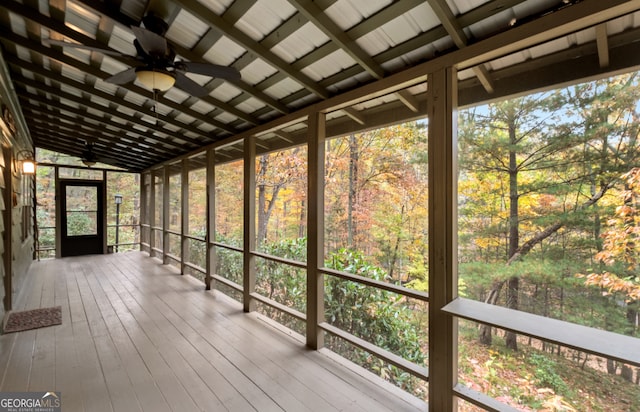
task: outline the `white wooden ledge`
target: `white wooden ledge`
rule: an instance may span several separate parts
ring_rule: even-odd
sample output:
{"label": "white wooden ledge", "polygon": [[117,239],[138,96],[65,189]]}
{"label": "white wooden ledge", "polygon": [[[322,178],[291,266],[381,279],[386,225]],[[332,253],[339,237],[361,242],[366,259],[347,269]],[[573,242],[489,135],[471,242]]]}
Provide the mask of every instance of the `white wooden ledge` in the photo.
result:
{"label": "white wooden ledge", "polygon": [[488,304],[463,298],[457,298],[442,308],[443,311],[452,315],[543,340],[571,348],[636,366],[640,366],[640,339],[559,320]]}

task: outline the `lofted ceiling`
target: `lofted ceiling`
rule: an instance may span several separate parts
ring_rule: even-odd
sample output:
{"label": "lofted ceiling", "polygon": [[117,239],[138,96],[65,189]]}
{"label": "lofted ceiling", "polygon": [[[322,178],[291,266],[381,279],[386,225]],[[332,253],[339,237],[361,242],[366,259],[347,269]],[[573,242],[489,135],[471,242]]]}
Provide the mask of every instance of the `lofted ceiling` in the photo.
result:
{"label": "lofted ceiling", "polygon": [[[471,54],[459,69],[460,104],[471,104],[529,90],[623,70],[629,70],[640,64],[639,51],[640,1],[600,0],[154,0],[2,0],[0,7],[0,42],[27,125],[35,146],[81,157],[88,141],[102,162],[137,172],[268,124],[280,124],[261,136],[263,150],[300,141],[306,125],[294,113],[403,74],[429,62],[507,34],[519,27],[535,25],[554,13],[568,15],[572,8],[595,11],[572,32],[523,43],[523,49],[475,63]],[[118,85],[105,80],[130,67],[131,57],[136,55],[134,28],[151,12],[169,25],[165,36],[179,60],[229,66],[240,72],[242,78],[227,80],[195,74],[186,75],[207,90],[201,97],[191,95],[178,85],[157,94],[136,81]],[[345,133],[426,115],[426,73],[411,73],[386,94],[362,95],[351,104],[339,104],[328,116],[328,133]],[[59,41],[80,44],[89,48],[59,46]],[[601,11],[609,7],[617,10],[609,15]]]}

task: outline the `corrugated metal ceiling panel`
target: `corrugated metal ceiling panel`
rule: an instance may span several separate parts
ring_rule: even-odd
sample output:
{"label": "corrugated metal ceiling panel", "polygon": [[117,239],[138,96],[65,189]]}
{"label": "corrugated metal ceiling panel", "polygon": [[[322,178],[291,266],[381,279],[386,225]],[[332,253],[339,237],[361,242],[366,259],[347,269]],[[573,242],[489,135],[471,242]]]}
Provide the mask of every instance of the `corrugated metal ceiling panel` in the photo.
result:
{"label": "corrugated metal ceiling panel", "polygon": [[100,20],[100,15],[91,11],[85,7],[82,6],[73,1],[69,0],[67,3],[66,14],[66,24],[89,37],[95,38],[95,34],[97,31]]}
{"label": "corrugated metal ceiling panel", "polygon": [[329,38],[319,29],[311,23],[307,23],[291,35],[284,39],[271,49],[271,50],[287,62],[291,63],[296,61],[329,41]]}
{"label": "corrugated metal ceiling panel", "polygon": [[209,30],[209,26],[199,18],[184,10],[181,10],[178,14],[169,28],[166,35],[167,39],[183,47],[190,49],[194,47],[202,36]]}
{"label": "corrugated metal ceiling panel", "polygon": [[227,8],[232,4],[234,0],[197,0],[197,1],[213,11],[215,14],[222,15]]}
{"label": "corrugated metal ceiling panel", "polygon": [[[74,107],[88,97],[96,105],[106,106],[105,93],[114,97],[108,102],[111,110],[127,103],[128,121],[114,118],[110,125],[97,131],[112,130],[113,135],[124,136],[133,121],[142,141],[150,136],[162,143],[157,153],[177,154],[171,142],[177,132],[186,142],[184,151],[193,150],[199,142],[209,142],[225,138],[253,126],[389,75],[456,49],[453,39],[447,30],[459,23],[471,44],[510,28],[509,23],[524,24],[550,8],[578,7],[587,0],[568,6],[561,0],[448,0],[439,3],[450,10],[436,14],[427,1],[357,0],[259,0],[248,2],[240,0],[200,0],[193,2],[166,0],[120,0],[118,8],[99,1],[68,0],[62,13],[49,7],[60,7],[59,3],[45,1],[3,0],[0,5],[2,25],[10,28],[11,34],[0,38],[11,62],[10,67],[17,77],[29,79],[20,86],[22,95],[39,95],[24,101],[35,107],[40,96],[47,96],[51,107],[58,105],[53,89],[58,88]],[[128,84],[114,85],[101,80],[130,67],[118,58],[72,47],[40,46],[33,33],[40,33],[42,38],[64,39],[72,43],[88,38],[100,41],[85,41],[94,48],[102,42],[126,55],[136,55],[130,25],[137,25],[149,11],[165,18],[169,26],[167,38],[186,59],[234,67],[242,73],[242,79],[226,81],[196,74],[188,75],[197,84],[204,85],[209,96],[195,97],[176,87],[155,96],[137,81]],[[585,45],[590,54],[594,51],[595,29],[587,29],[486,63],[488,79],[479,83],[476,71],[462,70],[457,76],[476,85],[491,83],[493,72]],[[376,99],[365,99],[353,106],[364,113],[400,104],[393,93]],[[607,23],[607,35],[612,36],[636,29],[639,18],[637,13]],[[156,131],[150,110],[155,104],[165,132]],[[334,122],[347,121],[340,110],[330,116]],[[86,134],[95,121],[88,119],[81,126]],[[163,62],[161,69],[173,70],[170,62]],[[449,12],[456,20],[442,24]],[[408,93],[422,95],[421,89],[413,87]],[[32,86],[42,81],[44,91]],[[32,71],[35,63],[45,71]],[[132,104],[140,108],[139,113],[132,109]],[[122,130],[112,124],[123,124]],[[120,141],[113,140],[114,149]]]}
{"label": "corrugated metal ceiling panel", "polygon": [[293,80],[288,78],[287,78],[282,81],[269,88],[268,88],[263,91],[270,96],[276,99],[281,99],[303,89],[301,85]]}
{"label": "corrugated metal ceiling panel", "polygon": [[230,65],[247,51],[225,35],[222,37],[202,56],[204,60],[215,64],[226,65]]}
{"label": "corrugated metal ceiling panel", "polygon": [[255,40],[259,41],[274,30],[295,13],[296,9],[289,4],[286,0],[259,0],[237,21],[236,26]]}
{"label": "corrugated metal ceiling panel", "polygon": [[258,58],[252,61],[251,63],[241,70],[242,79],[249,84],[254,85],[277,73],[277,69],[263,60]]}
{"label": "corrugated metal ceiling panel", "polygon": [[355,60],[343,50],[339,49],[327,56],[306,67],[301,71],[309,76],[316,81],[319,81],[328,77],[340,71],[348,68],[356,64]]}
{"label": "corrugated metal ceiling panel", "polygon": [[344,32],[358,23],[382,9],[386,6],[392,3],[392,1],[386,0],[339,0],[324,11]]}

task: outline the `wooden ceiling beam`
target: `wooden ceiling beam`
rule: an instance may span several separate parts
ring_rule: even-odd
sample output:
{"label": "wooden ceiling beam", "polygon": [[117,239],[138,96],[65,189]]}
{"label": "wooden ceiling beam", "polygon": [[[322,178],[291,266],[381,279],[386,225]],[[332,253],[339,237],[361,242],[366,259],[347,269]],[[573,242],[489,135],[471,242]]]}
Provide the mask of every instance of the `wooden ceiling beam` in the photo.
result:
{"label": "wooden ceiling beam", "polygon": [[[50,58],[58,61],[99,78],[106,79],[110,75],[91,66],[69,57],[62,53],[51,48],[45,47],[40,44],[17,35],[11,32],[6,28],[0,26],[0,38],[4,38],[8,41],[37,52]],[[232,128],[225,124],[195,111],[189,109],[176,102],[165,98],[161,95],[156,97],[157,101],[169,107],[203,122],[211,125],[227,133],[234,134],[238,132],[236,129]],[[147,90],[131,84],[127,89],[148,99],[148,101],[153,101],[154,95]],[[84,85],[82,90],[86,92],[91,93],[97,89]],[[215,141],[221,136],[206,134],[204,135]]]}
{"label": "wooden ceiling beam", "polygon": [[[632,41],[640,36],[640,29],[635,29],[609,37],[610,53],[609,66],[600,68],[595,42],[584,44],[565,50],[498,70],[494,74],[498,80],[495,93],[490,95],[473,79],[469,79],[459,82],[459,104],[463,106],[474,105],[493,100],[527,92],[534,93],[575,82],[593,80],[614,73],[622,73],[628,71],[632,67],[640,67],[640,43]],[[531,76],[523,83],[522,78],[524,73],[535,73],[535,76]]]}
{"label": "wooden ceiling beam", "polygon": [[[33,129],[32,133],[38,141],[38,147],[43,147],[47,144],[53,150],[73,156],[81,157],[85,147],[69,142],[66,136],[60,134],[36,125]],[[139,157],[128,156],[126,152],[118,151],[109,151],[106,155],[104,149],[100,149],[100,145],[94,145],[94,153],[101,158],[100,162],[127,169],[131,168],[131,165],[135,165],[137,169],[143,169],[148,166],[153,165],[156,160],[150,160],[144,161]]]}
{"label": "wooden ceiling beam", "polygon": [[[89,130],[74,133],[72,128],[65,127],[51,123],[34,122],[34,132],[38,130],[42,130],[42,134],[34,133],[34,144],[37,146],[49,140],[49,132],[54,131],[62,138],[71,144],[79,147],[83,145],[80,141],[90,142],[95,140],[98,135],[99,131],[93,133]],[[127,151],[125,157],[121,151],[114,149],[117,154],[120,161],[125,161],[129,162],[130,160],[141,161],[153,164],[167,160],[175,156],[175,153],[162,155],[164,156],[152,154],[143,150]],[[43,116],[45,115],[38,111],[31,111],[34,115]],[[132,159],[131,155],[135,155]]]}
{"label": "wooden ceiling beam", "polygon": [[[133,150],[131,145],[120,144],[116,146],[110,145],[111,141],[106,142],[102,139],[97,139],[95,135],[91,135],[57,125],[44,122],[34,121],[32,127],[34,132],[45,138],[39,140],[39,144],[49,139],[54,136],[60,140],[65,142],[74,147],[76,151],[73,153],[80,154],[85,145],[78,145],[78,139],[94,143],[102,152],[101,154],[106,157],[112,156],[114,160],[123,160],[137,162],[147,159],[146,162],[154,162],[162,158],[161,156],[153,155],[140,149]],[[103,149],[108,147],[108,155]],[[74,133],[70,137],[69,133]]]}
{"label": "wooden ceiling beam", "polygon": [[[35,123],[32,132],[38,147],[44,144],[50,143],[54,140],[56,144],[63,146],[65,150],[57,150],[65,153],[77,156],[81,156],[85,146],[77,143],[80,138],[86,141],[91,141],[83,135],[79,136],[75,139],[70,139],[68,135],[64,134],[64,130],[52,129],[46,124]],[[161,157],[146,155],[139,155],[135,157],[133,153],[111,148],[106,155],[101,148],[99,153],[102,157],[111,159],[106,163],[116,165],[116,166],[128,168],[128,165],[136,165],[136,167],[143,167],[151,165],[161,160]]]}
{"label": "wooden ceiling beam", "polygon": [[31,123],[46,130],[53,130],[71,142],[77,142],[78,139],[90,142],[101,142],[105,144],[110,144],[114,147],[116,151],[120,151],[127,156],[135,158],[140,158],[159,159],[164,158],[170,154],[168,151],[163,151],[149,146],[149,144],[142,146],[142,142],[126,136],[119,136],[104,130],[92,128],[93,125],[79,125],[79,128],[65,122],[55,122],[56,118],[52,115],[52,111],[43,111],[38,107],[33,108],[29,106],[28,110],[32,113],[38,113],[41,118],[33,119]]}
{"label": "wooden ceiling beam", "polygon": [[[383,22],[387,22],[401,13],[418,6],[424,0],[408,0],[400,2],[395,2],[349,29],[346,33],[350,38],[356,39],[365,35],[379,27]],[[271,48],[304,25],[306,20],[298,11],[284,23],[259,42],[266,47]],[[300,70],[338,50],[338,46],[331,42],[327,42],[291,64],[295,69]],[[355,65],[319,82],[326,88],[347,78],[361,74],[363,70],[361,66]],[[284,73],[278,72],[254,86],[260,90],[264,90],[285,79]],[[301,90],[280,100],[285,104],[288,104],[304,98],[309,94],[307,90]],[[419,41],[402,43],[413,45],[412,51],[429,43],[422,39]],[[329,0],[322,2],[315,2],[323,11],[336,1]],[[400,55],[399,53],[395,55],[389,55],[389,59],[381,59],[376,56],[373,60],[379,65]],[[438,38],[444,37],[447,33],[441,28]],[[346,75],[347,71],[350,75]]]}
{"label": "wooden ceiling beam", "polygon": [[313,2],[308,0],[288,0],[292,5],[320,30],[336,45],[352,58],[369,74],[376,79],[384,78],[384,70],[351,38],[323,11]]}
{"label": "wooden ceiling beam", "polygon": [[[189,50],[176,44],[172,44],[176,52],[180,55],[191,61],[204,61],[203,56],[209,49],[224,33],[216,29],[212,28],[202,39],[202,44],[198,43],[193,49]],[[103,4],[90,0],[77,0],[80,2],[126,27],[133,25],[138,25],[139,23],[119,11],[119,9],[105,8]],[[287,113],[291,111],[288,108],[255,87],[242,81],[234,81],[234,86],[251,96],[274,108],[282,113]],[[236,108],[228,107],[231,113],[251,124],[257,124],[257,120],[248,114],[241,111],[235,112]],[[216,107],[227,108],[224,102],[218,101],[214,105],[212,96],[207,96],[200,98],[208,101]],[[205,86],[212,91],[218,84],[216,78]],[[251,4],[254,0],[246,2],[242,1],[233,3],[238,3],[238,7],[245,7],[245,3]],[[239,9],[230,15],[236,16]],[[241,69],[235,63],[231,66]],[[174,6],[174,18],[176,9],[180,9]],[[235,22],[230,23],[232,26]]]}
{"label": "wooden ceiling beam", "polygon": [[599,63],[601,68],[604,68],[608,66],[610,62],[608,36],[606,23],[601,23],[595,27],[596,35],[596,39],[598,51]]}
{"label": "wooden ceiling beam", "polygon": [[571,5],[527,23],[517,26],[479,42],[472,44],[465,48],[455,52],[449,53],[438,60],[438,66],[455,66],[461,70],[531,47],[538,45],[628,14],[637,11],[640,6],[640,2],[636,0],[609,0],[605,2],[595,1],[583,1]]}
{"label": "wooden ceiling beam", "polygon": [[[96,111],[102,112],[112,118],[118,118],[131,123],[137,123],[141,125],[146,125],[147,133],[154,130],[158,132],[167,133],[162,127],[143,121],[139,118],[132,116],[111,108],[102,106],[96,103],[82,99],[74,95],[53,87],[47,86],[43,83],[39,83],[23,77],[15,76],[14,82],[35,88],[49,95],[54,96],[58,99],[64,99],[76,103],[85,109],[92,109]],[[177,138],[184,141],[184,143],[177,143],[173,140],[168,138],[158,138],[158,140],[168,145],[172,145],[176,147],[181,147],[190,143],[195,147],[199,147],[203,145],[203,141],[198,140],[187,137],[180,133]]]}
{"label": "wooden ceiling beam", "polygon": [[493,0],[487,2],[472,9],[456,17],[458,22],[462,27],[467,27],[486,19],[489,18],[499,12],[513,8],[528,0]]}
{"label": "wooden ceiling beam", "polygon": [[[45,98],[23,93],[22,91],[17,91],[18,96],[21,98],[21,102],[25,107],[29,107],[33,111],[38,111],[89,129],[95,133],[104,130],[108,130],[106,125],[121,131],[120,133],[108,133],[113,135],[114,140],[125,137],[153,147],[150,150],[160,153],[164,152],[169,155],[174,155],[178,152],[187,152],[189,148],[174,142],[166,142],[151,133],[145,133],[131,127],[131,125],[117,123],[103,118],[68,106],[62,108],[60,104],[52,103]],[[151,142],[147,142],[143,139],[148,139],[160,143],[166,144],[168,147],[159,146]],[[45,106],[52,107],[56,109],[33,105],[33,100]],[[92,120],[98,124],[92,124],[86,120]]]}
{"label": "wooden ceiling beam", "polygon": [[[21,60],[16,57],[8,54],[5,58],[9,64],[13,65],[22,69],[44,77],[50,79],[52,83],[56,83],[80,90],[85,90],[86,88],[84,84],[58,74],[28,62]],[[188,131],[199,135],[204,139],[213,140],[201,130],[188,124],[180,122],[176,119],[155,112],[147,107],[138,105],[120,98],[117,106],[125,107],[138,113],[153,117],[157,117],[160,121],[173,126],[181,130]],[[91,95],[113,102],[114,96],[95,88],[91,88]],[[37,82],[33,82],[33,88],[40,88],[39,83],[36,87]]]}
{"label": "wooden ceiling beam", "polygon": [[[467,46],[469,40],[462,27],[457,21],[456,17],[451,10],[445,0],[427,0],[432,9],[458,48],[461,49]],[[484,64],[473,67],[474,74],[475,74],[482,84],[489,93],[493,92],[494,86],[491,78]]]}
{"label": "wooden ceiling beam", "polygon": [[356,122],[361,125],[365,125],[365,120],[363,116],[356,110],[351,107],[346,107],[341,110],[346,114],[346,115]]}
{"label": "wooden ceiling beam", "polygon": [[409,91],[405,90],[401,90],[396,93],[396,95],[401,102],[408,108],[412,111],[416,113],[420,110],[419,102]]}
{"label": "wooden ceiling beam", "polygon": [[[443,26],[438,26],[374,56],[373,59],[380,65],[419,48],[437,41],[448,35]],[[395,2],[386,8],[364,20],[345,32],[352,38],[356,39],[365,35],[378,27],[382,21],[388,21],[395,16],[404,11],[406,7],[413,8],[421,4],[424,0],[410,0],[399,2]],[[498,10],[507,9],[525,1],[523,0],[494,0],[457,17],[458,22],[462,27],[466,27],[488,18]],[[329,42],[292,63],[295,69],[301,70],[312,63],[334,52],[338,47]],[[324,79],[319,83],[326,87],[352,77],[359,75],[362,71],[360,67],[355,65]],[[300,99],[304,93],[297,93],[281,100],[286,103]],[[260,83],[257,87],[262,88],[264,84]]]}
{"label": "wooden ceiling beam", "polygon": [[204,21],[222,32],[228,37],[249,51],[253,52],[266,62],[284,73],[310,91],[322,98],[328,98],[329,94],[327,90],[321,87],[314,81],[307,76],[300,72],[292,69],[291,65],[279,57],[246,34],[234,26],[229,24],[220,16],[219,16],[202,4],[191,0],[175,0],[182,8],[199,17]]}
{"label": "wooden ceiling beam", "polygon": [[[64,23],[53,20],[35,10],[29,8],[12,0],[3,0],[0,6],[22,16],[28,21],[33,21],[64,36],[68,37],[81,44],[120,53],[120,51],[114,50],[103,44],[68,27]],[[53,48],[44,47],[33,41],[22,42],[22,46],[41,54],[46,55],[74,67],[79,67],[83,70],[103,80],[110,77],[113,73],[106,73],[95,68],[87,69],[85,64],[62,53],[58,53],[58,57],[52,57],[56,52]],[[257,120],[238,109],[210,96],[206,96],[203,99],[213,106],[222,108],[235,116],[239,117],[252,124],[258,124]],[[180,111],[205,122],[213,124],[218,128],[233,134],[237,131],[220,122],[213,121],[194,111],[190,110],[186,107],[180,107]],[[120,87],[144,96],[149,99],[153,99],[153,92],[129,83]],[[5,29],[5,37],[15,42],[19,42],[20,37]],[[115,56],[109,56],[125,64],[129,64],[131,59]]]}

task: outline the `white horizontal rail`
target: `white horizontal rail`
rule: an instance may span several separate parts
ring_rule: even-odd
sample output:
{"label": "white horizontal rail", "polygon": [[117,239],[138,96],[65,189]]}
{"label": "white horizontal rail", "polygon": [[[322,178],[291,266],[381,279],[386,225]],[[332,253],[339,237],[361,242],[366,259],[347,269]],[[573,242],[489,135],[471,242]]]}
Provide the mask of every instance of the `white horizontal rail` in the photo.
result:
{"label": "white horizontal rail", "polygon": [[640,339],[559,320],[510,309],[463,298],[458,298],[442,308],[444,312],[462,318],[500,328],[574,349],[640,367]]}

